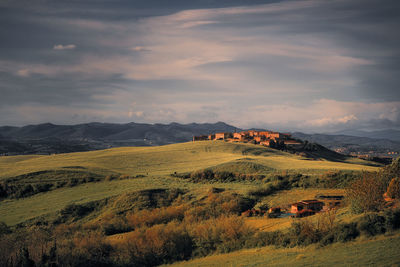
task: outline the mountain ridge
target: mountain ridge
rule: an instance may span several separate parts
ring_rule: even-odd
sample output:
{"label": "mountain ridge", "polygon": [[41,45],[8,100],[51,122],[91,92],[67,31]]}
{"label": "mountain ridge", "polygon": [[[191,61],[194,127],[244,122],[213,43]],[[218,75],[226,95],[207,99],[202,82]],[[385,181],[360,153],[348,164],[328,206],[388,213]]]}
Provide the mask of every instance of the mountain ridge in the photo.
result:
{"label": "mountain ridge", "polygon": [[[182,124],[175,122],[167,124],[158,123],[152,124],[131,122],[127,123],[113,123],[92,122],[83,124],[69,125],[61,125],[50,123],[35,124],[18,127],[16,126],[0,126],[0,154],[45,154],[74,152],[94,150],[125,146],[156,146],[191,141],[193,136],[202,135],[206,135],[217,132],[229,132],[242,131],[243,129],[228,124],[224,122],[208,123],[196,123]],[[330,149],[334,149],[339,147],[343,147],[359,151],[368,151],[372,150],[381,151],[400,151],[400,142],[387,139],[378,139],[340,134],[339,135],[325,134],[308,134],[296,132],[291,134],[296,138],[320,144]]]}

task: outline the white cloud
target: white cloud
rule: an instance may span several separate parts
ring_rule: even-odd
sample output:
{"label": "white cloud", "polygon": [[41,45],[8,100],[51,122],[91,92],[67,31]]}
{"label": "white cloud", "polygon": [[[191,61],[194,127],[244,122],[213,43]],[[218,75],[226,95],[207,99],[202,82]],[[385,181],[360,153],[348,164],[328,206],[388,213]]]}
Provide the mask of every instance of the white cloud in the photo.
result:
{"label": "white cloud", "polygon": [[182,28],[190,28],[204,25],[213,24],[220,23],[217,21],[188,21],[190,22],[186,22],[179,26]]}
{"label": "white cloud", "polygon": [[131,49],[134,51],[140,52],[143,51],[149,51],[151,50],[143,46],[136,46]]}
{"label": "white cloud", "polygon": [[54,45],[53,48],[53,50],[71,50],[76,48],[76,45],[72,44],[67,45],[57,44],[59,45]]}
{"label": "white cloud", "polygon": [[23,77],[27,77],[31,74],[30,73],[29,69],[21,69],[17,71],[17,75]]}
{"label": "white cloud", "polygon": [[340,124],[346,124],[350,122],[356,121],[359,119],[353,114],[338,118],[330,117],[325,117],[313,120],[311,120],[307,121],[307,123],[313,126],[317,126],[317,127],[333,125]]}

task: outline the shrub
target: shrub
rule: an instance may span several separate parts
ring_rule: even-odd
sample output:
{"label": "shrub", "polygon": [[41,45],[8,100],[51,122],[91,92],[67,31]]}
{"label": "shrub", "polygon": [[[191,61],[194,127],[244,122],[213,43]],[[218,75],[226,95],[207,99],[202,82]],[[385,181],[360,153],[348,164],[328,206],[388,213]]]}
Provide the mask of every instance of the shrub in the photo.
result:
{"label": "shrub", "polygon": [[11,233],[11,229],[7,226],[7,224],[1,221],[0,222],[0,237],[6,234],[7,234]]}
{"label": "shrub", "polygon": [[168,224],[162,224],[143,229],[136,230],[128,234],[126,242],[120,245],[122,255],[118,255],[121,260],[121,265],[136,266],[154,266],[166,263],[170,263],[175,261],[188,259],[192,255],[193,243],[191,238],[183,225],[176,222],[172,222]]}
{"label": "shrub", "polygon": [[31,184],[26,184],[28,185],[24,185],[20,190],[15,193],[16,197],[19,198],[26,197],[32,195],[34,193],[34,189]]}
{"label": "shrub", "polygon": [[246,240],[245,245],[245,246],[249,248],[254,247],[261,247],[269,245],[273,245],[278,246],[282,245],[282,238],[284,235],[282,232],[278,231],[274,231],[272,232],[258,232],[250,238]]}
{"label": "shrub", "polygon": [[21,249],[17,255],[16,262],[16,266],[30,267],[34,267],[35,266],[35,262],[30,258],[30,255],[28,249],[24,247],[25,248],[21,248]]}
{"label": "shrub", "polygon": [[314,223],[308,220],[303,220],[301,221],[292,223],[289,234],[291,238],[291,245],[295,246],[296,245],[308,245],[320,241],[321,237],[321,233]]}
{"label": "shrub", "polygon": [[395,230],[400,228],[400,209],[396,209],[398,210],[389,210],[385,211],[385,224],[386,230],[390,231]]}
{"label": "shrub", "polygon": [[92,211],[93,211],[94,207],[92,207],[91,208],[90,203],[89,203],[85,205],[71,204],[68,205],[60,211],[61,219],[64,221],[70,218],[74,219],[78,219],[82,217],[88,213]]}
{"label": "shrub", "polygon": [[227,217],[223,216],[215,219],[210,219],[193,225],[190,230],[190,234],[193,238],[195,247],[194,255],[199,256],[205,256],[215,251],[220,252],[228,252],[239,249],[244,247],[247,239],[252,236],[253,232],[252,229],[245,225],[243,219],[233,216]]}
{"label": "shrub", "polygon": [[74,237],[71,244],[58,249],[59,253],[59,262],[62,262],[64,266],[110,266],[111,264],[110,255],[112,251],[112,247],[101,234],[93,232],[87,233],[77,233]]}
{"label": "shrub", "polygon": [[37,192],[46,192],[50,190],[53,186],[53,184],[49,183],[45,183],[41,184],[35,184],[34,187],[34,191]]}
{"label": "shrub", "polygon": [[391,164],[384,167],[380,173],[380,175],[384,180],[386,182],[386,186],[389,185],[389,184],[392,179],[392,178],[396,178],[400,177],[400,157],[399,157],[395,159],[394,158]]}
{"label": "shrub", "polygon": [[256,189],[250,190],[247,192],[248,196],[257,198],[267,196],[272,194],[280,190],[282,190],[287,189],[291,187],[291,185],[288,179],[288,177],[283,178],[279,176],[281,178],[280,179],[270,182],[265,186]]}
{"label": "shrub", "polygon": [[156,224],[167,223],[174,220],[181,221],[183,220],[185,211],[189,208],[183,204],[178,206],[173,206],[162,208],[158,208],[151,210],[144,210],[129,214],[126,217],[127,222],[130,227],[135,228],[146,226],[151,226]]}
{"label": "shrub", "polygon": [[208,196],[200,202],[198,202],[192,207],[185,212],[185,221],[190,222],[197,222],[202,220],[206,220],[211,218],[215,218],[219,217],[223,215],[227,216],[232,215],[240,215],[244,211],[252,208],[254,204],[254,200],[247,198],[243,197],[239,194],[228,192],[215,193],[209,192]]}
{"label": "shrub", "polygon": [[75,178],[70,178],[67,183],[68,186],[73,187],[79,184],[79,179]]}
{"label": "shrub", "polygon": [[383,208],[384,204],[383,196],[385,189],[383,180],[375,173],[368,173],[364,172],[360,178],[353,182],[347,190],[348,200],[349,198],[351,208],[353,212],[358,213],[372,211],[377,211]]}
{"label": "shrub", "polygon": [[340,224],[336,226],[333,230],[334,241],[337,242],[346,242],[351,240],[359,236],[359,232],[357,228],[357,224],[355,223],[347,223],[349,224],[343,223],[345,224]]}
{"label": "shrub", "polygon": [[392,198],[396,198],[399,199],[400,197],[400,178],[394,178],[390,181],[389,185],[387,189],[387,193],[388,197]]}
{"label": "shrub", "polygon": [[259,188],[253,189],[248,191],[247,195],[251,197],[255,197],[257,198],[266,196],[270,195],[276,191],[275,187],[270,184],[267,185]]}
{"label": "shrub", "polygon": [[133,229],[129,226],[124,218],[113,216],[112,218],[102,223],[101,224],[101,228],[104,234],[106,235],[110,235],[127,232],[132,230]]}
{"label": "shrub", "polygon": [[105,177],[105,181],[111,181],[117,178],[115,175],[108,175]]}
{"label": "shrub", "polygon": [[379,215],[374,213],[372,214],[367,214],[359,219],[358,223],[358,227],[357,227],[360,232],[368,236],[373,236],[375,235],[384,233],[386,231],[385,226],[385,219],[383,216],[379,216]]}
{"label": "shrub", "polygon": [[215,179],[221,181],[227,182],[235,180],[236,175],[230,172],[224,171],[219,171],[214,174]]}

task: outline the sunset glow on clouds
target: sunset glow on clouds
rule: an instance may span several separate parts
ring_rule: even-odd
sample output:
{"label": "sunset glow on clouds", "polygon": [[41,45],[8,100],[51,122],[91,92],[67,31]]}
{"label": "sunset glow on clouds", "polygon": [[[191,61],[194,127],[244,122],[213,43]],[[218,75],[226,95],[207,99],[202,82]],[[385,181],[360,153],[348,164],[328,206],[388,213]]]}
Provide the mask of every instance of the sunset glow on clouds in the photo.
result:
{"label": "sunset glow on clouds", "polygon": [[[179,1],[173,1],[168,5],[150,1],[136,5],[122,1],[92,9],[84,19],[79,12],[86,5],[84,1],[70,5],[67,12],[60,12],[61,2],[50,5],[37,5],[34,13],[28,8],[5,1],[8,12],[2,19],[5,23],[0,28],[0,35],[5,36],[10,30],[6,23],[21,25],[16,31],[15,37],[0,45],[0,74],[2,78],[0,107],[1,117],[0,124],[20,124],[45,122],[62,123],[77,123],[94,121],[168,123],[174,121],[183,123],[224,121],[243,128],[259,127],[283,130],[330,131],[345,129],[400,128],[399,57],[400,37],[396,34],[400,20],[394,10],[399,10],[399,4],[391,2],[389,6],[382,6],[379,1],[308,1],[259,1],[251,6],[251,1],[225,1],[223,6],[204,6],[201,2],[186,6]],[[20,44],[19,37],[23,37],[28,41]]]}

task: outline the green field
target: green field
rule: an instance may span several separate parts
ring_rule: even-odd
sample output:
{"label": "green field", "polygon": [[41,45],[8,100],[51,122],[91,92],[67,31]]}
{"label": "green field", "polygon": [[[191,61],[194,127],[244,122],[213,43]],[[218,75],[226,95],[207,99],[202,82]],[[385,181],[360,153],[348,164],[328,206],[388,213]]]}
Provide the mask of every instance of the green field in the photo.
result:
{"label": "green field", "polygon": [[228,143],[221,141],[202,141],[177,144],[155,147],[126,147],[97,151],[63,154],[44,156],[40,155],[34,156],[9,156],[0,158],[0,178],[10,177],[36,171],[58,169],[65,167],[81,166],[93,171],[102,172],[113,172],[132,175],[142,174],[147,175],[168,175],[174,172],[188,172],[198,169],[210,167],[240,159],[250,159],[270,170],[320,171],[327,170],[375,170],[376,168],[368,165],[366,161],[359,160],[350,158],[342,162],[335,162],[324,160],[311,160],[287,153],[257,145]]}
{"label": "green field", "polygon": [[378,168],[369,165],[364,161],[351,158],[341,162],[335,162],[324,160],[308,160],[299,156],[272,149],[250,144],[237,144],[220,141],[206,141],[202,142],[193,142],[154,147],[129,147],[87,152],[43,156],[39,155],[33,156],[9,156],[0,158],[0,180],[9,179],[34,172],[43,171],[61,172],[67,170],[92,173],[101,175],[120,174],[134,176],[141,175],[145,177],[122,180],[104,181],[81,184],[74,187],[65,187],[19,199],[7,199],[0,202],[0,219],[9,225],[13,225],[35,217],[53,213],[70,203],[83,203],[118,195],[124,192],[155,188],[180,188],[192,191],[207,191],[211,186],[232,189],[242,193],[260,186],[261,181],[249,182],[215,183],[211,184],[195,183],[182,179],[171,177],[171,173],[183,173],[208,168],[267,174],[273,172],[294,172],[312,174],[319,174],[327,171],[350,170],[359,171],[364,170],[373,171]]}
{"label": "green field", "polygon": [[321,248],[310,246],[303,248],[293,248],[277,249],[272,247],[244,250],[226,254],[215,255],[190,261],[173,264],[167,266],[183,266],[187,267],[214,266],[400,266],[400,232],[392,236],[383,236],[370,240],[364,240],[360,239],[349,243],[339,243]]}

